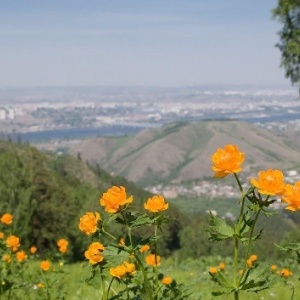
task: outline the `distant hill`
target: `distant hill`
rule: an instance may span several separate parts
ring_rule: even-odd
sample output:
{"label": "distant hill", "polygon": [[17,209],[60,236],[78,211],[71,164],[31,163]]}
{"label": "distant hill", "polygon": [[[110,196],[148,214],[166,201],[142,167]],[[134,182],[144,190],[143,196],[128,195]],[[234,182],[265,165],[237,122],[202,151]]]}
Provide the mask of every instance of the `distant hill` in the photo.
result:
{"label": "distant hill", "polygon": [[246,160],[244,164],[244,170],[249,173],[266,168],[295,169],[300,168],[300,156],[299,145],[292,139],[279,135],[255,125],[238,121],[207,121],[199,123],[187,123],[183,122],[170,124],[162,128],[145,130],[133,136],[117,137],[102,137],[85,140],[71,147],[69,151],[73,155],[80,155],[82,159],[92,163],[96,163],[106,170],[114,174],[122,175],[128,179],[145,186],[152,184],[178,182],[212,176],[210,156],[215,152],[218,147],[222,147],[226,144],[232,143],[238,145],[241,150],[246,153]]}

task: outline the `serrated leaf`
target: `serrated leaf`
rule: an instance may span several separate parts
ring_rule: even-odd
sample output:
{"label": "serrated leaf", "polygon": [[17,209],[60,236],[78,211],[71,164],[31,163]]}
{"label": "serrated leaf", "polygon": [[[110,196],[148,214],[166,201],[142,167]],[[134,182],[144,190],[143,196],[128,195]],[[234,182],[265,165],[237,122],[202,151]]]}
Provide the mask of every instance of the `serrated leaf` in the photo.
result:
{"label": "serrated leaf", "polygon": [[209,236],[209,240],[217,241],[221,241],[233,237],[235,233],[233,228],[230,226],[223,220],[214,216],[215,215],[211,214],[211,220],[212,224],[207,231]]}
{"label": "serrated leaf", "polygon": [[249,272],[246,276],[244,283],[240,286],[239,290],[245,290],[253,292],[257,292],[262,290],[267,289],[272,285],[272,280],[271,282],[270,277],[272,273],[270,270],[269,266],[264,266],[266,267],[258,267],[249,271]]}
{"label": "serrated leaf", "polygon": [[106,262],[106,266],[104,267],[114,267],[118,265],[122,264],[122,262],[128,260],[128,252],[124,251],[123,251],[118,247],[112,245],[108,245],[103,252],[103,257],[104,255]]}
{"label": "serrated leaf", "polygon": [[149,216],[145,214],[144,214],[140,216],[135,219],[130,225],[131,228],[133,228],[145,225],[152,225],[153,223],[153,222]]}

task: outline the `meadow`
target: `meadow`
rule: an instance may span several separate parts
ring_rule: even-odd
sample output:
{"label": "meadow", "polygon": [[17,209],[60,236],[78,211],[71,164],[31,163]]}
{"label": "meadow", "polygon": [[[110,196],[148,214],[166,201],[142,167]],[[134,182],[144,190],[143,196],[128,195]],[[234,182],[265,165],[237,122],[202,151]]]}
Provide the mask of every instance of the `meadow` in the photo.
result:
{"label": "meadow", "polygon": [[[48,299],[46,287],[39,287],[37,284],[43,280],[38,262],[29,261],[24,268],[25,277],[22,288],[13,292],[11,299],[19,300],[26,299],[30,300],[51,299],[84,300],[100,300],[102,295],[99,280],[95,279],[88,283],[85,281],[90,277],[91,269],[89,265],[85,262],[70,264],[65,264],[62,268],[58,264],[54,267],[52,277],[54,281],[51,294]],[[190,259],[182,260],[176,256],[166,259],[161,267],[163,272],[170,274],[180,283],[184,283],[186,287],[192,294],[189,299],[193,300],[228,299],[228,295],[216,297],[212,296],[212,291],[216,290],[215,283],[210,279],[209,272],[209,267],[221,261],[226,263],[226,267],[225,272],[231,272],[231,259],[218,256],[208,257],[203,257],[196,260]],[[299,281],[296,274],[299,274],[300,268],[295,264],[293,270],[295,275],[286,280],[275,274],[274,278],[278,281],[270,290],[263,291],[258,294],[245,292],[241,296],[240,300],[247,299],[251,299],[255,300],[264,299],[291,299],[293,291],[291,287],[294,286],[296,290],[294,299],[298,299],[298,295]],[[116,284],[113,290],[118,290],[118,284]],[[10,299],[6,296],[1,296],[1,299]],[[285,265],[284,260],[281,265]]]}

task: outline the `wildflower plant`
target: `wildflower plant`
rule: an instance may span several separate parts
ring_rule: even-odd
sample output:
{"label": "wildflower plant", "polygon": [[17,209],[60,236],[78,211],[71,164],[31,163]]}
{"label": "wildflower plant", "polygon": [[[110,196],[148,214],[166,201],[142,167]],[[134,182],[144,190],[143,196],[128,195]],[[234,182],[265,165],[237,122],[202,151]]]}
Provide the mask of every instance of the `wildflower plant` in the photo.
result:
{"label": "wildflower plant", "polygon": [[28,257],[25,250],[21,249],[21,245],[20,238],[12,233],[11,227],[13,223],[13,216],[9,213],[4,213],[0,219],[2,232],[1,230],[0,245],[0,298],[6,297],[8,299],[10,298],[13,290],[21,287],[23,283],[24,274],[23,270],[24,268],[24,264]]}
{"label": "wildflower plant", "polygon": [[[290,184],[286,184],[282,194],[281,199],[283,203],[287,204],[288,205],[284,208],[289,211],[294,212],[300,211],[300,181],[296,181],[294,185]],[[296,243],[290,243],[284,246],[276,245],[279,249],[279,250],[296,253],[297,261],[298,264],[300,264],[300,242]],[[292,272],[286,268],[281,271],[281,275],[285,278],[291,277],[292,273]],[[300,282],[300,277],[299,280]]]}
{"label": "wildflower plant", "polygon": [[[36,261],[39,256],[37,247],[33,245],[27,249],[23,247],[21,239],[12,231],[13,219],[14,221],[13,215],[5,212],[0,219],[1,224],[0,247],[0,299],[21,299],[19,295],[22,295],[22,299],[30,299],[35,293],[39,300],[40,299],[50,300],[51,299],[63,299],[64,295],[61,290],[62,286],[62,278],[64,277],[62,269],[57,267],[57,262],[54,269],[54,264],[48,259],[40,260],[38,268],[33,268],[29,272],[28,261]],[[57,241],[58,255],[53,255],[54,261],[57,261],[57,257],[62,262],[62,257],[68,250],[68,241],[65,239],[61,239]]]}
{"label": "wildflower plant", "polygon": [[[102,300],[115,299],[147,299],[151,300],[170,299],[187,299],[188,295],[178,283],[167,274],[163,274],[160,269],[162,259],[158,252],[157,245],[162,229],[162,224],[170,222],[170,218],[164,214],[169,205],[162,196],[154,196],[148,199],[144,204],[145,213],[141,213],[132,209],[133,196],[127,197],[125,187],[112,186],[102,196],[99,201],[100,206],[105,210],[101,212],[88,212],[80,218],[78,228],[85,234],[91,238],[91,242],[84,254],[91,267],[91,276],[87,282],[94,282],[99,276],[101,284],[98,287],[101,292]],[[124,236],[116,236],[112,233],[111,224],[118,224],[121,228],[120,232],[124,232]],[[152,227],[153,234],[149,236],[141,236],[140,233],[144,227]]]}
{"label": "wildflower plant", "polygon": [[212,168],[215,178],[223,178],[227,176],[234,176],[236,183],[241,195],[239,202],[240,208],[238,217],[234,225],[228,224],[226,221],[211,214],[211,225],[208,230],[209,240],[216,242],[220,242],[231,239],[234,243],[233,256],[233,274],[226,275],[217,268],[214,267],[209,270],[210,277],[222,288],[217,292],[212,293],[218,295],[233,293],[235,300],[239,299],[239,296],[242,291],[257,292],[268,288],[275,283],[270,266],[261,267],[257,260],[257,255],[251,254],[254,242],[261,238],[263,229],[257,232],[256,227],[257,221],[261,215],[270,216],[274,213],[268,209],[280,196],[283,203],[288,203],[286,209],[295,210],[300,208],[299,201],[299,191],[300,185],[290,186],[285,183],[283,174],[280,170],[270,169],[258,172],[257,177],[250,180],[251,187],[246,190],[244,189],[238,174],[242,171],[242,165],[245,159],[245,154],[235,145],[225,145],[225,148],[220,148],[210,157],[213,163]]}

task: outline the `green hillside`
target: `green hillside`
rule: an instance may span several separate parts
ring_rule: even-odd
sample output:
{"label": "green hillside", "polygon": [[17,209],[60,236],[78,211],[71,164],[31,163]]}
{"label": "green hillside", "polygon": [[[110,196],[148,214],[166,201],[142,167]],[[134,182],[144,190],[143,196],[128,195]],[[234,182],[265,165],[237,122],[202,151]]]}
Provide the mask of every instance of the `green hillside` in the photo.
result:
{"label": "green hillside", "polygon": [[142,207],[142,203],[151,195],[122,177],[113,177],[97,166],[92,168],[79,159],[64,155],[57,155],[49,153],[44,153],[29,145],[22,145],[0,140],[0,192],[1,196],[0,207],[1,215],[8,212],[14,215],[13,231],[18,233],[25,248],[35,244],[41,253],[45,252],[52,248],[56,248],[56,240],[63,237],[70,239],[72,246],[71,256],[75,259],[81,257],[86,245],[86,241],[78,229],[78,218],[87,211],[99,211],[100,207],[98,200],[104,191],[114,185],[122,185],[126,187],[128,194],[134,195],[135,202],[138,207]]}
{"label": "green hillside", "polygon": [[151,184],[166,183],[174,183],[212,176],[210,156],[220,147],[230,143],[237,144],[241,150],[246,153],[246,161],[244,165],[244,171],[248,174],[255,172],[260,169],[267,168],[296,169],[300,167],[299,152],[299,147],[293,139],[282,135],[278,135],[255,125],[238,121],[209,121],[198,123],[178,123],[170,124],[162,128],[146,130],[133,136],[119,137],[105,137],[85,140],[69,149],[70,153],[75,156],[79,153],[83,159],[92,163],[96,163],[109,172],[123,176],[141,185],[147,186]]}

